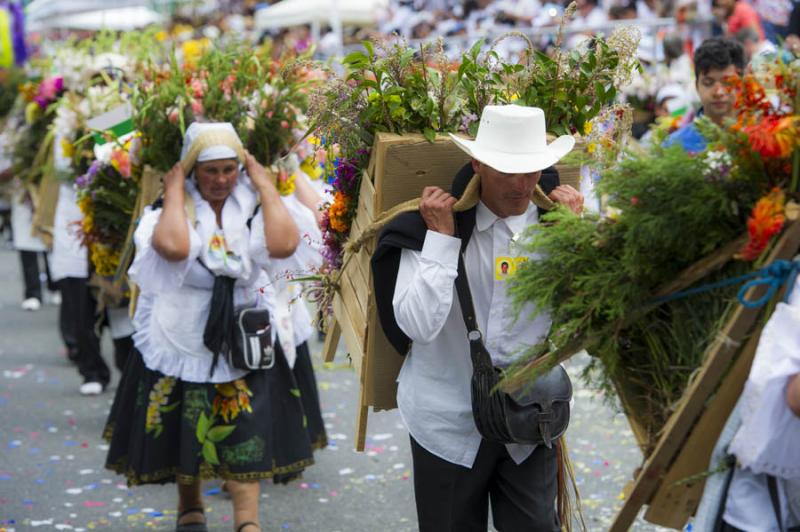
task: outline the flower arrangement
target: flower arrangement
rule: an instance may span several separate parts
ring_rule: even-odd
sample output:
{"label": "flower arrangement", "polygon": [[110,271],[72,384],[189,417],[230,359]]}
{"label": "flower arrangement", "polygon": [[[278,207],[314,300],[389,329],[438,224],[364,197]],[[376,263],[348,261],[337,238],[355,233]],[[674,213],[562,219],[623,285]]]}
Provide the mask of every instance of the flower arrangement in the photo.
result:
{"label": "flower arrangement", "polygon": [[52,136],[48,137],[50,127],[55,117],[56,104],[63,94],[64,90],[64,81],[59,75],[41,80],[37,83],[32,81],[23,85],[20,90],[25,106],[25,124],[20,132],[18,132],[12,154],[13,167],[15,174],[21,177],[29,184],[33,185],[38,183],[42,175],[51,143]]}
{"label": "flower arrangement", "polygon": [[307,64],[302,58],[275,62],[267,56],[237,43],[224,49],[208,49],[194,60],[181,66],[174,57],[165,67],[152,63],[145,68],[142,78],[137,84],[133,99],[135,127],[143,134],[142,162],[160,171],[166,171],[176,162],[179,154],[175,147],[180,145],[186,128],[192,121],[224,121],[232,123],[247,149],[262,163],[268,165],[275,164],[294,144],[304,119],[302,111],[306,106],[306,89],[311,82],[306,78]]}
{"label": "flower arrangement", "polygon": [[[712,283],[759,269],[789,215],[788,202],[798,200],[797,176],[797,136],[778,141],[763,132],[796,127],[799,65],[775,64],[770,90],[752,76],[731,82],[737,93],[736,120],[722,128],[704,119],[698,126],[709,141],[708,150],[694,157],[677,146],[666,148],[656,145],[649,152],[628,154],[619,164],[604,171],[598,187],[608,197],[613,217],[576,216],[562,208],[544,218],[549,223],[529,232],[523,246],[544,258],[518,270],[510,289],[523,319],[531,308],[548,309],[554,322],[546,343],[532,346],[509,378],[509,383],[519,385],[535,377],[542,369],[585,348],[594,357],[585,374],[589,382],[615,396],[617,391],[626,412],[648,437],[645,446],[651,448],[729,312],[737,305],[737,286],[701,293],[684,298],[675,298],[664,288],[683,281],[684,271],[708,256],[718,258],[723,267],[706,271],[700,284]],[[777,103],[766,104],[764,96],[775,87],[783,94]]]}
{"label": "flower arrangement", "polygon": [[83,215],[82,228],[84,243],[88,249],[90,258],[97,274],[103,276],[114,276],[118,269],[139,190],[138,179],[132,175],[132,171],[129,152],[132,138],[122,144],[116,143],[111,150],[103,150],[105,156],[94,160],[84,174],[80,175],[75,182],[78,193],[78,204]]}
{"label": "flower arrangement", "polygon": [[[333,78],[312,95],[309,105],[309,121],[328,149],[326,172],[336,194],[325,215],[326,253],[334,266],[341,264],[341,244],[346,241],[358,201],[359,180],[368,159],[375,132],[386,131],[399,134],[421,133],[431,142],[439,132],[459,132],[475,135],[479,118],[485,105],[514,103],[544,108],[551,134],[577,133],[613,103],[619,90],[631,81],[631,70],[637,69],[636,51],[641,34],[634,28],[622,28],[606,39],[595,38],[591,45],[570,52],[561,51],[561,32],[553,56],[536,51],[530,41],[525,60],[519,64],[504,62],[493,46],[487,50],[483,42],[476,43],[455,63],[446,58],[441,41],[414,49],[401,40],[393,42],[364,42],[364,50],[351,53],[343,60],[348,72],[341,78]],[[509,34],[506,38],[527,38],[521,35]],[[576,9],[573,4],[564,20]]]}

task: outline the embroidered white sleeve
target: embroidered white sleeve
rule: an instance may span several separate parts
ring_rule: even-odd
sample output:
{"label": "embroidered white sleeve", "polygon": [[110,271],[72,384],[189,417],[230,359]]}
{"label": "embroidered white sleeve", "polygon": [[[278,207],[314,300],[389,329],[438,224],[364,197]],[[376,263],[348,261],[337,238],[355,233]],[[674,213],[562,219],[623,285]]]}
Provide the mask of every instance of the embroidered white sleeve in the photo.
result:
{"label": "embroidered white sleeve", "polygon": [[398,326],[412,341],[424,344],[432,342],[440,332],[446,321],[453,303],[454,281],[457,276],[457,266],[461,240],[428,230],[421,253],[406,249],[402,250],[400,262],[393,300],[393,307]]}
{"label": "embroidered white sleeve", "polygon": [[190,253],[186,260],[177,262],[169,261],[160,256],[152,246],[152,235],[160,217],[161,208],[153,210],[147,206],[134,233],[135,253],[135,258],[128,271],[130,278],[139,286],[143,293],[148,292],[164,292],[176,289],[183,284],[184,278],[201,251],[202,245],[199,235],[190,224]]}

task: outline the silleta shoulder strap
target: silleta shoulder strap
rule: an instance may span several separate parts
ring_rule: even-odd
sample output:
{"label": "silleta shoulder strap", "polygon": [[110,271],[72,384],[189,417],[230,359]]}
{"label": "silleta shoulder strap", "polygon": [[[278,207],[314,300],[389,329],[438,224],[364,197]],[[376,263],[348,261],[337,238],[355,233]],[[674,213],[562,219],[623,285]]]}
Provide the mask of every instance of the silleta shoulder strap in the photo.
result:
{"label": "silleta shoulder strap", "polygon": [[455,283],[462,314],[467,331],[470,347],[471,356],[473,364],[473,372],[479,369],[485,369],[492,370],[493,366],[491,358],[482,341],[482,334],[477,324],[472,296],[469,286],[464,260],[463,252],[459,255],[458,270],[458,274],[456,278]]}

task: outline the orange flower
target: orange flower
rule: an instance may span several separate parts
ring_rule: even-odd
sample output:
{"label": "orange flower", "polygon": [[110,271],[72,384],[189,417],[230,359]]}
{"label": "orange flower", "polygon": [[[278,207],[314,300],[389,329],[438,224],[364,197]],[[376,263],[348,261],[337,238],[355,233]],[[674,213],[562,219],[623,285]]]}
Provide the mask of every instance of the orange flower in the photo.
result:
{"label": "orange flower", "polygon": [[341,233],[347,232],[349,228],[349,223],[347,220],[347,216],[349,209],[350,198],[345,194],[340,191],[335,193],[334,201],[329,208],[329,213],[330,227],[335,231]]}
{"label": "orange flower", "polygon": [[241,411],[252,413],[252,409],[249,398],[252,394],[243,378],[229,383],[217,384],[215,387],[218,393],[212,404],[212,415],[221,415],[226,423],[235,419]]}
{"label": "orange flower", "polygon": [[755,205],[747,223],[749,236],[749,240],[742,250],[737,254],[737,258],[747,261],[752,261],[759,257],[767,246],[771,238],[780,232],[783,227],[785,220],[784,212],[785,196],[782,190],[776,187],[766,196],[760,199]]}
{"label": "orange flower", "polygon": [[763,159],[788,158],[796,148],[800,147],[800,116],[794,115],[785,117],[773,116],[765,117],[761,120],[744,127],[743,131],[748,135],[752,148],[760,154]]}

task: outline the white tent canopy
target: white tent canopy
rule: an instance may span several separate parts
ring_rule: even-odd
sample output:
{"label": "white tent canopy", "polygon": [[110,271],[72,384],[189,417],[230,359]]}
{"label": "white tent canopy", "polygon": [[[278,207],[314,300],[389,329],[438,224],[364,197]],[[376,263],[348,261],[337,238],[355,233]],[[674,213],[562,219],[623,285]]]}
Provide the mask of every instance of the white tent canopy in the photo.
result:
{"label": "white tent canopy", "polygon": [[34,31],[48,29],[98,30],[103,29],[125,31],[163,22],[165,17],[151,9],[141,6],[133,6],[129,7],[107,8],[95,11],[82,12],[31,21],[28,28]]}
{"label": "white tent canopy", "polygon": [[255,17],[255,25],[258,30],[262,31],[306,24],[314,24],[321,25],[328,24],[337,19],[341,24],[364,25],[374,24],[382,10],[386,8],[389,0],[283,0],[275,4],[257,11]]}

